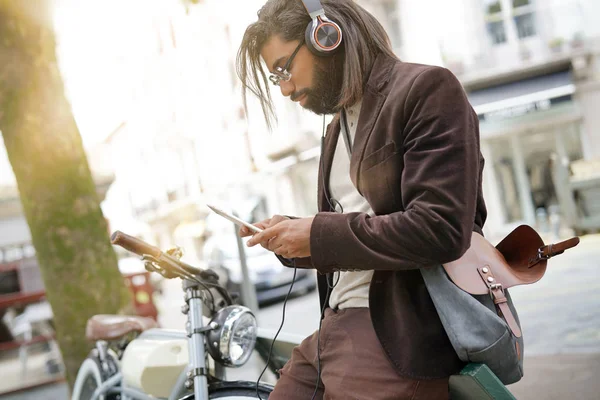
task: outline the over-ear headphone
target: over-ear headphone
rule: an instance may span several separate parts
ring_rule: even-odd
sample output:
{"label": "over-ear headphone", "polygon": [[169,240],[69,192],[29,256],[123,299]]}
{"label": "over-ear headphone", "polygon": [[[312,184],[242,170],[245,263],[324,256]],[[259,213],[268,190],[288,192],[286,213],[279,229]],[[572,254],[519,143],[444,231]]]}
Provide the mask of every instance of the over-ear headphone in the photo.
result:
{"label": "over-ear headphone", "polygon": [[318,56],[325,56],[333,53],[339,46],[342,40],[342,30],[336,23],[328,19],[325,15],[324,8],[319,0],[301,0],[312,20],[308,25],[305,32],[305,42],[309,50],[314,54]]}

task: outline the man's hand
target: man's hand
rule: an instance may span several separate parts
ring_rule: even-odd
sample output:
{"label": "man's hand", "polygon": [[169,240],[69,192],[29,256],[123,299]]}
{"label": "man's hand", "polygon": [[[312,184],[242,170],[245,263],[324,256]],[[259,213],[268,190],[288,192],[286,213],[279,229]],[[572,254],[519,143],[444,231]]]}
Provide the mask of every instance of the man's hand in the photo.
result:
{"label": "man's hand", "polygon": [[[310,233],[313,217],[308,218],[292,219],[284,219],[270,225],[260,233],[254,235],[247,243],[249,247],[259,244],[265,248],[281,256],[289,259],[306,257],[310,256]],[[281,216],[274,216],[271,221],[277,217]]]}
{"label": "man's hand", "polygon": [[[278,223],[285,220],[289,220],[289,218],[284,216],[279,215],[275,215],[271,218],[267,219],[254,224],[253,225],[263,230],[273,226]],[[241,226],[239,230],[239,236],[244,237],[254,235],[255,233],[245,226]]]}

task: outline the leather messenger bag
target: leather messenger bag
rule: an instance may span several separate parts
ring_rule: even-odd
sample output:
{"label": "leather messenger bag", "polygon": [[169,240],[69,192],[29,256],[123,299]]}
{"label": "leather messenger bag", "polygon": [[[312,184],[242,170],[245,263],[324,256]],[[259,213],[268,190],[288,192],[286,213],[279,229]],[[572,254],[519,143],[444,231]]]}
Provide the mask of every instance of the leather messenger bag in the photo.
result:
{"label": "leather messenger bag", "polygon": [[435,268],[423,268],[421,271],[427,287],[451,342],[462,361],[484,363],[506,384],[517,382],[523,376],[523,337],[517,313],[507,289],[515,286],[534,283],[540,280],[546,272],[547,260],[579,244],[579,237],[574,237],[559,243],[546,245],[536,231],[528,225],[521,225],[514,230],[495,247],[480,234],[473,232],[470,247],[460,259]]}

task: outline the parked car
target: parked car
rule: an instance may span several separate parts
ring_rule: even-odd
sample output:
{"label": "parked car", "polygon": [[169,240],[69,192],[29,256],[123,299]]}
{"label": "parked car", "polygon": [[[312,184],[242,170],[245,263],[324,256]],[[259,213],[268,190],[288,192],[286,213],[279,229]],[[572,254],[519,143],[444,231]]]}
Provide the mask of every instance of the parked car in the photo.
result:
{"label": "parked car", "polygon": [[[268,251],[260,246],[248,247],[244,245],[244,250],[249,276],[254,285],[259,306],[270,304],[284,299],[288,292],[294,276],[294,269],[283,266],[273,253]],[[214,233],[205,241],[204,250],[204,259],[207,266],[219,274],[220,280],[231,293],[239,293],[243,279],[240,256],[233,226],[230,222],[227,229]],[[316,278],[314,270],[297,269],[296,276],[291,295],[297,296],[308,293],[316,288]]]}

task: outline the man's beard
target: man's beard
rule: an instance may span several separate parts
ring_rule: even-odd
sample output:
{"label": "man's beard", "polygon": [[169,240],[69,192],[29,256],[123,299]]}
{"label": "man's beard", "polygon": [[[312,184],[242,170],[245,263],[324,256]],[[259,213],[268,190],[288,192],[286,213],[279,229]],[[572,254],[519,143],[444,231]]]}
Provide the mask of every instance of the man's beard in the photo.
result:
{"label": "man's beard", "polygon": [[339,111],[339,104],[343,82],[343,58],[342,54],[337,54],[332,56],[317,60],[314,67],[312,88],[306,91],[308,95],[304,108],[317,114],[318,115],[333,114]]}

